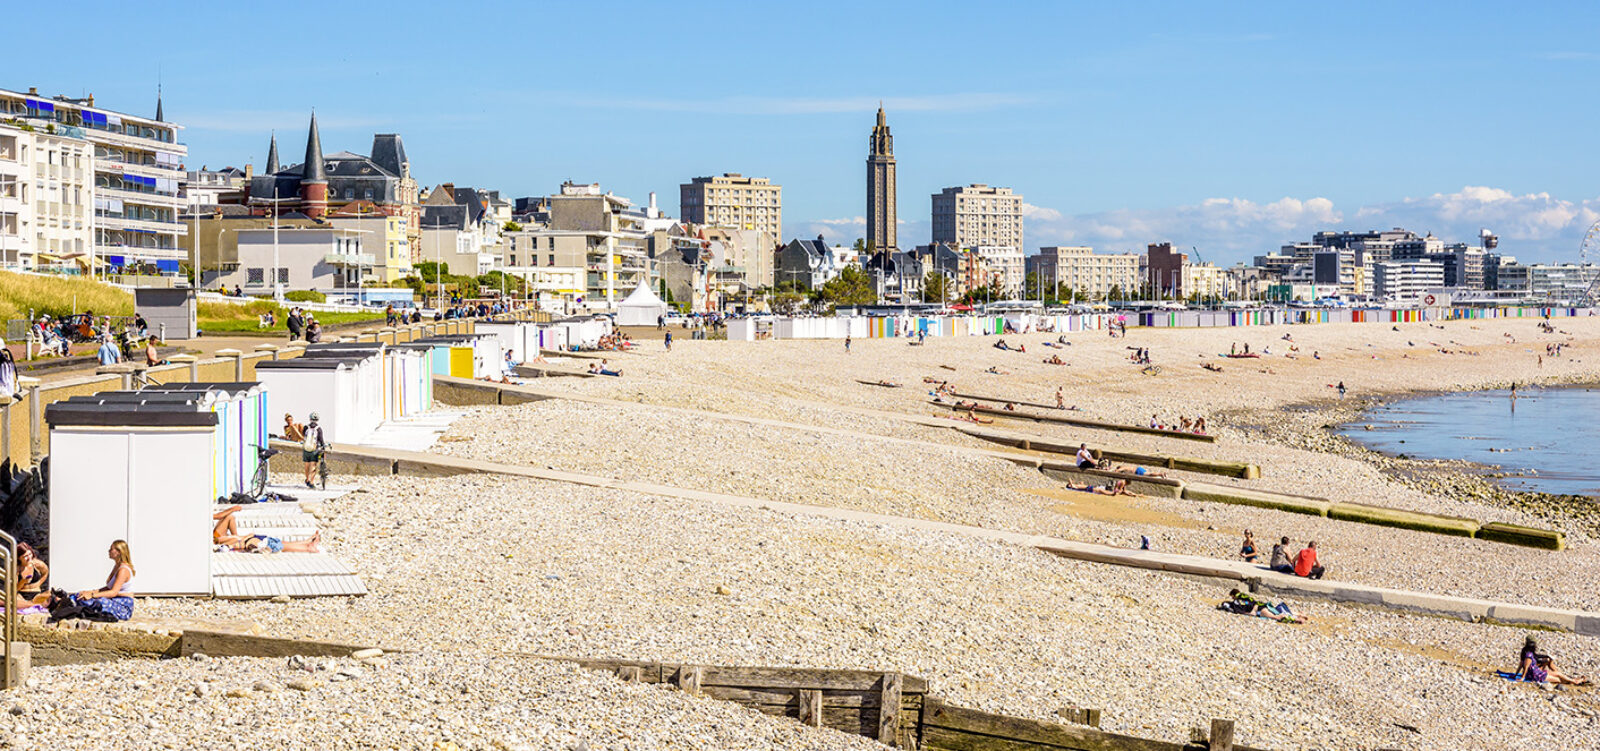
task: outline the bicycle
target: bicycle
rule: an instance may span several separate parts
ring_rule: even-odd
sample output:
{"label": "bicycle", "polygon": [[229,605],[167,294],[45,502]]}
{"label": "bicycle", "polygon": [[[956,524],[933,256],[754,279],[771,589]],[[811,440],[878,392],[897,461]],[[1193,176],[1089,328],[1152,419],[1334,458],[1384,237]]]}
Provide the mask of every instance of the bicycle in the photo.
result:
{"label": "bicycle", "polygon": [[326,449],[319,449],[317,452],[317,458],[318,464],[317,471],[317,475],[319,479],[319,489],[326,490],[329,471],[326,459]]}
{"label": "bicycle", "polygon": [[253,476],[249,492],[252,497],[259,500],[265,496],[268,479],[270,458],[280,452],[276,449],[258,446],[258,465]]}

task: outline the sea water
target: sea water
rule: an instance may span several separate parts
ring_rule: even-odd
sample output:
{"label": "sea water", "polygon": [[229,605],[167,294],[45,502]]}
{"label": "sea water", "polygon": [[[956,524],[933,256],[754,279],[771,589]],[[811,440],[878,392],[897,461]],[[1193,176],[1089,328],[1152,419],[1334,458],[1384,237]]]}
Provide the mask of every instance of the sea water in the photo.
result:
{"label": "sea water", "polygon": [[1372,409],[1358,421],[1342,427],[1341,433],[1360,444],[1385,453],[1427,459],[1459,459],[1498,467],[1508,475],[1499,481],[1510,489],[1600,497],[1600,387],[1562,387],[1538,389],[1520,388],[1514,400],[1508,390],[1453,393],[1404,400]]}

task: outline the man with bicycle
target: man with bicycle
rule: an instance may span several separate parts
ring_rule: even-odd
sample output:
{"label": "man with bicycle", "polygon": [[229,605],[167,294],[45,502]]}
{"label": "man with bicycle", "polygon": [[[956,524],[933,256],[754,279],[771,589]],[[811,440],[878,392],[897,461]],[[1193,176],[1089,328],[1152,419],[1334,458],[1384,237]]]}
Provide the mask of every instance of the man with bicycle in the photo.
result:
{"label": "man with bicycle", "polygon": [[314,477],[327,445],[324,439],[323,431],[319,423],[319,414],[314,412],[309,415],[308,423],[303,427],[302,452],[302,458],[305,465],[305,473],[304,480],[307,488],[315,488]]}

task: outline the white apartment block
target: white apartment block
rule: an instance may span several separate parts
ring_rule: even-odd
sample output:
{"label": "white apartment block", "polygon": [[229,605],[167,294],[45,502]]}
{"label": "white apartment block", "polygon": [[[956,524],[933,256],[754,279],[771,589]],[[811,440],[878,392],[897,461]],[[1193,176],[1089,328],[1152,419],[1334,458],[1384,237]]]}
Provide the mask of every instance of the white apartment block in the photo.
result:
{"label": "white apartment block", "polygon": [[1021,251],[1024,247],[1022,204],[1023,197],[1012,192],[1010,188],[990,187],[984,184],[974,184],[964,187],[949,187],[932,196],[932,239],[934,243],[945,242],[962,249],[983,246],[1009,246]]}
{"label": "white apartment block", "polygon": [[1192,296],[1225,298],[1229,296],[1228,278],[1225,270],[1207,262],[1199,264],[1185,264],[1182,270],[1181,288],[1185,295]]}
{"label": "white apartment block", "polygon": [[1124,295],[1133,296],[1140,285],[1139,256],[1135,253],[1094,253],[1092,248],[1083,246],[1052,246],[1042,248],[1037,263],[1044,283],[1062,285],[1085,292],[1091,299],[1106,299],[1111,296],[1114,288]]}
{"label": "white apartment block", "polygon": [[682,222],[740,230],[750,230],[767,233],[771,237],[774,246],[782,242],[782,186],[771,184],[768,178],[745,177],[738,173],[726,173],[716,177],[696,177],[689,183],[680,185],[680,213]]}
{"label": "white apartment block", "polygon": [[181,195],[187,147],[177,142],[178,126],[164,121],[159,100],[153,119],[97,108],[92,95],[78,100],[65,97],[43,98],[32,88],[27,94],[0,90],[0,122],[8,120],[27,125],[37,130],[87,140],[93,147],[93,243],[90,253],[109,267],[138,266],[152,267],[164,274],[176,274],[187,253],[179,244],[178,237],[188,232],[179,215],[186,201]]}
{"label": "white apartment block", "polygon": [[1414,300],[1424,296],[1431,290],[1438,290],[1444,286],[1444,268],[1442,263],[1428,260],[1383,261],[1373,265],[1374,297],[1387,301],[1405,301]]}
{"label": "white apartment block", "polygon": [[0,269],[31,270],[64,264],[88,268],[94,237],[92,208],[94,200],[93,146],[82,138],[53,134],[0,121]]}
{"label": "white apartment block", "polygon": [[1006,294],[1018,294],[1022,292],[1026,276],[1024,256],[1019,246],[1002,246],[980,245],[972,249],[979,261],[985,284],[998,285]]}

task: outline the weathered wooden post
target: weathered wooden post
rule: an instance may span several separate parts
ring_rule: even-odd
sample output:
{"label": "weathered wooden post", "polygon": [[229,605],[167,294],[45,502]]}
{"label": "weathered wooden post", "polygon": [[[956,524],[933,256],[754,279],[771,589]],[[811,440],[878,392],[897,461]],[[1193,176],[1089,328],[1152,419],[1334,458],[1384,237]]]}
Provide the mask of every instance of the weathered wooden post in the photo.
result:
{"label": "weathered wooden post", "polygon": [[1208,747],[1209,751],[1233,751],[1234,725],[1233,720],[1219,719],[1212,719],[1211,724]]}

